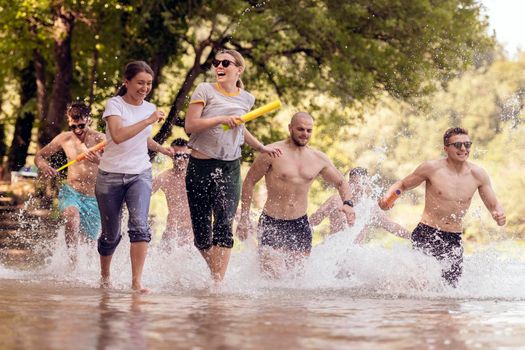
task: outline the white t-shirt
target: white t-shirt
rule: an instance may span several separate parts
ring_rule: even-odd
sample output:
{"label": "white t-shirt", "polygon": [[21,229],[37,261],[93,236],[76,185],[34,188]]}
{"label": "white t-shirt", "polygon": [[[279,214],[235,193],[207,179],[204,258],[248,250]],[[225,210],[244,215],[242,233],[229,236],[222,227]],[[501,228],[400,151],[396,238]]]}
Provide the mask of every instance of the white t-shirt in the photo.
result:
{"label": "white t-shirt", "polygon": [[[108,143],[104,150],[99,166],[101,170],[114,173],[139,174],[151,167],[151,163],[148,155],[147,140],[151,133],[152,127],[151,125],[145,128],[135,136],[119,144],[113,143],[109,129],[108,124],[106,119],[106,138]],[[156,106],[146,101],[137,106],[126,103],[121,96],[116,96],[109,99],[103,114],[103,120],[110,116],[120,116],[124,127],[137,123],[147,118],[156,110]]]}

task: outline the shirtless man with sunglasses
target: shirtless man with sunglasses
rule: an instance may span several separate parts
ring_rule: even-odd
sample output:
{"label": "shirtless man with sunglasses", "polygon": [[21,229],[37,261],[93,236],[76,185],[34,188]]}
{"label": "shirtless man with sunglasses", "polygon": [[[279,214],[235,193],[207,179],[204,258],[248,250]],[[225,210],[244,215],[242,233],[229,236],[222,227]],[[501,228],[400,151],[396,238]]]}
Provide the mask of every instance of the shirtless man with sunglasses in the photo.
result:
{"label": "shirtless man with sunglasses", "polygon": [[186,140],[178,138],[172,142],[170,146],[173,152],[173,168],[166,170],[157,176],[153,181],[153,185],[152,194],[160,189],[165,193],[168,209],[168,213],[166,229],[163,234],[161,240],[161,248],[169,252],[174,243],[180,246],[187,245],[193,243],[193,233],[189,208],[186,192],[186,186],[185,179],[190,153]]}
{"label": "shirtless man with sunglasses", "polygon": [[413,247],[438,259],[443,265],[442,276],[451,286],[456,286],[462,272],[463,249],[461,237],[463,219],[470,205],[473,196],[477,190],[483,202],[499,226],[503,226],[506,222],[504,210],[498,201],[490,182],[489,176],[485,170],[467,160],[472,146],[467,130],[460,128],[450,128],[445,133],[443,138],[446,157],[442,159],[427,161],[423,163],[411,174],[391,186],[379,203],[380,208],[387,211],[394,205],[386,200],[397,190],[403,192],[414,188],[425,182],[426,187],[424,212],[420,222],[411,235]]}
{"label": "shirtless man with sunglasses", "polygon": [[[62,149],[65,153],[69,161],[73,160],[82,153],[87,152],[87,159],[75,163],[69,166],[66,183],[61,187],[59,194],[59,208],[65,220],[65,237],[68,248],[74,248],[81,241],[94,241],[99,234],[101,222],[97,202],[95,196],[95,184],[99,161],[99,153],[88,152],[89,148],[105,140],[105,135],[90,128],[91,119],[89,107],[81,102],[75,102],[67,106],[66,114],[69,130],[59,134],[47,145],[35,154],[35,163],[45,177],[53,177],[57,175],[57,171],[45,160]],[[75,257],[70,254],[71,259]]]}

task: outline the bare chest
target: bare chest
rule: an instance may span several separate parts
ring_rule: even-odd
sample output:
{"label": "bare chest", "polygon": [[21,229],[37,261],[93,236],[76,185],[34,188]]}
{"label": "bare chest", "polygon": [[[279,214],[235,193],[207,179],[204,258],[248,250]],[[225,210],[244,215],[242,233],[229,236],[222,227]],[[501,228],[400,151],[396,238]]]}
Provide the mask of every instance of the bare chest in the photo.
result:
{"label": "bare chest", "polygon": [[470,203],[471,200],[479,185],[476,179],[471,174],[447,176],[437,174],[436,176],[431,177],[430,184],[427,184],[427,189],[436,197],[444,200],[462,203]]}
{"label": "bare chest", "polygon": [[168,200],[169,204],[175,204],[179,205],[182,202],[186,202],[187,200],[186,188],[185,184],[185,180],[184,176],[171,175],[164,181],[161,187],[162,190],[165,194]]}
{"label": "bare chest", "polygon": [[303,159],[296,159],[289,157],[280,157],[280,159],[272,163],[272,168],[269,175],[275,179],[288,183],[295,183],[300,184],[312,182],[320,172],[321,168],[319,164],[316,164],[316,161],[310,157],[306,157]]}
{"label": "bare chest", "polygon": [[89,147],[95,146],[96,142],[95,138],[88,135],[84,141],[84,143],[74,136],[70,137],[62,146],[63,149],[69,161],[77,158],[81,154],[87,151]]}

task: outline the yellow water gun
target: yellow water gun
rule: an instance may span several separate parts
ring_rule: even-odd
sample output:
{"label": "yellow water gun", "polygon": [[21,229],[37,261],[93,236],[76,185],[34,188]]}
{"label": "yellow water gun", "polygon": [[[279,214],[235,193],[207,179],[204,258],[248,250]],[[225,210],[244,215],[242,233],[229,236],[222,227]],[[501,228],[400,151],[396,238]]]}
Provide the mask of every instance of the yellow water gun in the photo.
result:
{"label": "yellow water gun", "polygon": [[[243,121],[244,123],[252,120],[264,114],[272,111],[281,107],[281,102],[278,100],[274,100],[276,101],[271,102],[247,113],[240,117]],[[222,126],[224,130],[228,130],[231,128],[227,125],[222,125]],[[241,124],[240,122],[237,124]]]}

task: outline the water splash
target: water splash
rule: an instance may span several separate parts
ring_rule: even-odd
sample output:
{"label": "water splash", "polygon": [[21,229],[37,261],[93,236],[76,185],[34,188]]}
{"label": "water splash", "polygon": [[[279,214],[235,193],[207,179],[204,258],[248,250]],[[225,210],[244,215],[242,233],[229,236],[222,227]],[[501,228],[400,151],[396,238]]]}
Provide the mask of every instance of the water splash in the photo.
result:
{"label": "water splash", "polygon": [[240,26],[244,18],[244,16],[254,10],[265,7],[269,2],[270,4],[270,0],[266,0],[253,5],[248,7],[243,10],[239,17],[237,21],[232,27],[230,36],[233,37],[237,30]]}
{"label": "water splash", "polygon": [[[245,295],[250,297],[284,291],[288,293],[329,293],[335,290],[354,296],[378,297],[503,299],[525,299],[525,292],[522,287],[525,282],[525,262],[520,260],[518,256],[503,255],[494,244],[465,258],[463,275],[457,288],[449,287],[441,278],[441,267],[436,260],[413,250],[407,240],[386,248],[374,242],[363,246],[354,244],[355,238],[370,217],[372,201],[364,201],[356,207],[357,215],[362,218],[352,227],[329,237],[320,244],[314,246],[301,274],[293,273],[279,280],[264,279],[259,269],[255,239],[250,239],[234,248],[226,278],[222,286],[213,292]],[[183,294],[194,293],[209,293],[211,282],[207,266],[194,246],[173,246],[169,253],[155,244],[151,244],[144,270],[143,283],[157,293]],[[39,245],[34,249],[51,252],[43,265],[24,271],[0,267],[0,279],[18,279],[32,282],[49,281],[59,284],[99,288],[99,257],[94,243],[78,245],[76,264],[71,263],[64,238],[64,230],[62,226],[52,243]],[[129,242],[125,236],[116,251],[112,263],[112,280],[115,290],[130,290],[131,268],[129,260]]]}

